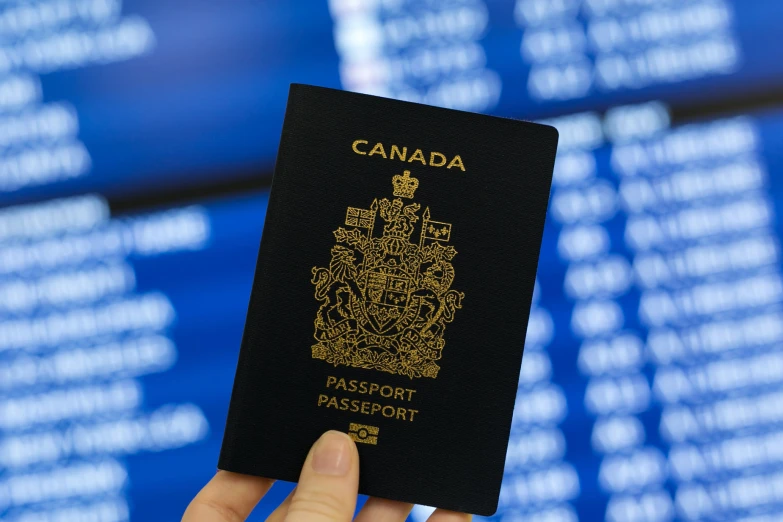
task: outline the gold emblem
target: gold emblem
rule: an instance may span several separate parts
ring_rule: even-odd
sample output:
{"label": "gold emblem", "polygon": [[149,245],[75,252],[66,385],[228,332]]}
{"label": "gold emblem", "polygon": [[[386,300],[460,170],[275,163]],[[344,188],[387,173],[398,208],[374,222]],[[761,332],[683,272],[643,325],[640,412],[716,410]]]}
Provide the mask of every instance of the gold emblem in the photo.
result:
{"label": "gold emblem", "polygon": [[379,432],[379,428],[374,426],[366,425],[355,423],[349,423],[349,437],[356,442],[374,445],[377,445],[377,439]]}
{"label": "gold emblem", "polygon": [[[346,228],[341,227],[334,231],[337,243],[331,250],[331,260],[327,268],[316,267],[312,269],[316,300],[322,302],[314,322],[316,343],[312,347],[312,357],[333,364],[372,369],[411,377],[437,377],[441,357],[445,344],[443,337],[446,325],[454,319],[456,309],[461,308],[464,293],[451,289],[455,274],[451,261],[457,253],[453,246],[447,244],[451,237],[451,224],[432,220],[428,208],[419,216],[420,205],[416,203],[405,204],[401,198],[412,198],[420,182],[407,171],[392,178],[394,200],[374,200],[369,209],[348,207],[345,222]],[[418,245],[410,240],[421,216]],[[383,220],[382,235],[374,235],[378,215]]]}

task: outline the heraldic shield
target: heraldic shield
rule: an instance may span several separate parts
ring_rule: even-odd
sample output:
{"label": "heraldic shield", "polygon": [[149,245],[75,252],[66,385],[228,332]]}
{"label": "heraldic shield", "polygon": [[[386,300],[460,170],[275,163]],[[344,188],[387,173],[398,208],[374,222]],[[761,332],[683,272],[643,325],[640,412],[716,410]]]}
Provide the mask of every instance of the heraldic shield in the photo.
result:
{"label": "heraldic shield", "polygon": [[[458,252],[449,244],[452,224],[431,220],[429,207],[419,216],[420,204],[404,203],[402,198],[412,199],[419,182],[406,171],[402,174],[392,177],[394,199],[375,199],[368,209],[348,207],[345,222],[346,228],[341,227],[334,231],[337,244],[331,248],[331,258],[328,268],[312,268],[316,299],[321,303],[314,322],[314,337],[317,343],[312,346],[312,357],[332,364],[371,369],[407,376],[436,378],[440,369],[439,363],[445,345],[444,334],[446,325],[454,319],[456,309],[461,308],[464,294],[451,288],[455,275],[451,261]],[[383,222],[381,235],[375,235],[376,226],[381,229],[378,215]],[[418,244],[410,240],[418,229]]]}

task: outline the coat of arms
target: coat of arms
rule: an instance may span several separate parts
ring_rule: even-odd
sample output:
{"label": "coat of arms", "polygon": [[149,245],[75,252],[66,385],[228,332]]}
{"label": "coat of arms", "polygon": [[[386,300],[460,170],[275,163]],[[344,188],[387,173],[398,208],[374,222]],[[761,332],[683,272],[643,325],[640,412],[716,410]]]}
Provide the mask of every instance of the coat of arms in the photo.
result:
{"label": "coat of arms", "polygon": [[[394,199],[374,200],[368,209],[348,207],[345,222],[346,228],[340,227],[334,233],[337,243],[331,250],[331,260],[327,268],[314,267],[312,282],[315,286],[315,298],[322,303],[316,315],[314,336],[317,342],[312,347],[312,356],[332,364],[372,369],[411,377],[437,377],[440,367],[437,363],[445,346],[444,335],[446,325],[454,319],[456,309],[461,308],[464,294],[451,288],[455,275],[451,261],[458,252],[449,244],[452,224],[431,220],[428,206],[419,216],[420,204],[404,203],[402,198],[411,199],[420,182],[407,171],[392,178]],[[383,221],[381,236],[375,235],[378,215]],[[418,243],[410,240],[418,229]]]}

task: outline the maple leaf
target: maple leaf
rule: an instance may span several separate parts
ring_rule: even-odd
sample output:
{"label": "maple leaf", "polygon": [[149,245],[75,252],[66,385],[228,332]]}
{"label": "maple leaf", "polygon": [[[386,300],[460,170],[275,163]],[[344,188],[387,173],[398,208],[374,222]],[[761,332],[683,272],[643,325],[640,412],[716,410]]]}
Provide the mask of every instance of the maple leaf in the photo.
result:
{"label": "maple leaf", "polygon": [[341,227],[333,232],[338,243],[346,243],[357,248],[362,251],[368,246],[368,239],[362,235],[360,231],[356,229],[347,230]]}
{"label": "maple leaf", "polygon": [[456,249],[452,246],[447,246],[449,247],[444,248],[442,254],[443,258],[450,261],[457,253]]}
{"label": "maple leaf", "polygon": [[336,230],[333,233],[335,237],[338,242],[347,242],[347,237],[348,231],[341,227]]}

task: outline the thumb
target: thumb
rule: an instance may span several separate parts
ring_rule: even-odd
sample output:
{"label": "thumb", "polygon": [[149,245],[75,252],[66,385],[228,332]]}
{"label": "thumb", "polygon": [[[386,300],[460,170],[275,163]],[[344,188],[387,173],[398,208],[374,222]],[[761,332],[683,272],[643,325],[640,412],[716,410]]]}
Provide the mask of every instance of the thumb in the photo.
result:
{"label": "thumb", "polygon": [[350,522],[354,514],[358,492],[359,468],[359,458],[355,444],[348,435],[335,431],[329,431],[320,437],[309,452],[301,473],[299,482],[292,497],[285,520],[287,522]]}

